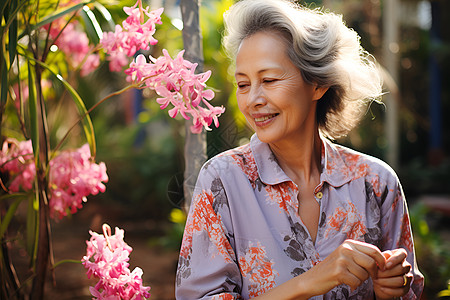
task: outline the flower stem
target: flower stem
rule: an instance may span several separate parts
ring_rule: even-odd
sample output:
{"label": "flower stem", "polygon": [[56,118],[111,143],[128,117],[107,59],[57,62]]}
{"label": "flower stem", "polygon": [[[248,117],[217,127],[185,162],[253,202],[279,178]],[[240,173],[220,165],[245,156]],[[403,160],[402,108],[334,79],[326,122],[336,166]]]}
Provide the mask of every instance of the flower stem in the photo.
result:
{"label": "flower stem", "polygon": [[56,153],[61,147],[63,143],[67,138],[69,134],[83,119],[84,118],[97,107],[108,99],[112,97],[120,94],[132,88],[138,88],[138,84],[134,84],[126,87],[118,91],[112,93],[105,97],[95,104],[89,109],[86,112],[86,113],[79,117],[79,118],[67,131],[63,138],[59,141],[58,145],[54,148],[53,154],[51,156],[50,160],[54,157]]}

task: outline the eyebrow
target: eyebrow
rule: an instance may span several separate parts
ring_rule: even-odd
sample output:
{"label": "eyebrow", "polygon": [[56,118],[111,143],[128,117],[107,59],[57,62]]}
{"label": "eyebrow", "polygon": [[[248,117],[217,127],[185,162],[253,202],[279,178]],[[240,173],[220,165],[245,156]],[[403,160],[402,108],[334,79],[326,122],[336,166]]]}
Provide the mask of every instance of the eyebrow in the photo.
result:
{"label": "eyebrow", "polygon": [[[266,68],[258,71],[257,73],[260,74],[268,71],[275,70],[278,68],[274,67],[272,68]],[[245,76],[246,74],[242,72],[237,72],[236,71],[235,76],[242,75],[240,76]]]}

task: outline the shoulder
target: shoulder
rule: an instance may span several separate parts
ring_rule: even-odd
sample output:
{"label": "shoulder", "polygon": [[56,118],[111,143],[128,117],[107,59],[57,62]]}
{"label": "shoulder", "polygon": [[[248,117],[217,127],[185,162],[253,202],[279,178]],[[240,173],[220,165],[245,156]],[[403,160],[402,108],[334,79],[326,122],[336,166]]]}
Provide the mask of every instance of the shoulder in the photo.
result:
{"label": "shoulder", "polygon": [[220,171],[233,171],[237,170],[244,171],[250,169],[256,168],[255,164],[255,160],[251,149],[250,144],[246,144],[223,152],[215,156],[207,161],[203,166],[201,171],[206,171],[211,168]]}
{"label": "shoulder", "polygon": [[348,169],[352,176],[353,177],[376,177],[386,182],[394,182],[398,181],[397,175],[391,166],[382,160],[373,156],[369,155],[341,145],[337,144],[332,144],[332,147],[334,147],[339,158]]}

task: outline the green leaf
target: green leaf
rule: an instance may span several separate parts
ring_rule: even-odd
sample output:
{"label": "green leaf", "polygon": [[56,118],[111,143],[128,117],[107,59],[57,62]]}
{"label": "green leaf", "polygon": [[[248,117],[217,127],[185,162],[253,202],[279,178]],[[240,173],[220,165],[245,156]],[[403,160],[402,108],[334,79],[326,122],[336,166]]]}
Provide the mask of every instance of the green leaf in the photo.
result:
{"label": "green leaf", "polygon": [[71,263],[80,264],[83,262],[80,260],[67,259],[60,261],[56,263],[53,265],[53,269],[54,269],[60,265],[62,264]]}
{"label": "green leaf", "polygon": [[28,100],[29,108],[30,128],[31,132],[31,138],[33,147],[33,151],[36,162],[37,163],[39,159],[39,125],[38,120],[39,118],[37,108],[37,101],[35,76],[34,69],[32,66],[30,61],[28,61],[28,82],[29,96]]}
{"label": "green leaf", "polygon": [[96,150],[95,135],[93,125],[91,119],[83,101],[79,95],[73,87],[59,74],[55,74],[56,78],[61,81],[61,82],[69,93],[74,101],[79,111],[83,128],[84,130],[87,141],[89,143],[91,154],[94,158],[96,154]]}
{"label": "green leaf", "polygon": [[9,194],[2,197],[1,196],[2,199],[9,198],[17,198],[9,207],[0,225],[0,239],[4,237],[3,236],[7,229],[11,220],[15,213],[21,201],[26,198],[22,193],[20,193],[15,194]]}
{"label": "green leaf", "polygon": [[[32,25],[31,31],[33,31],[62,17],[68,14],[75,12],[80,9],[85,5],[90,3],[94,1],[95,0],[90,0],[92,1],[84,1],[80,3],[67,8],[62,11],[48,16],[33,26]],[[19,40],[27,34],[26,30],[19,35],[18,40]]]}
{"label": "green leaf", "polygon": [[89,38],[94,44],[98,44],[103,34],[102,30],[94,14],[89,8],[88,6],[84,6],[82,10],[81,9],[80,14],[84,21],[86,32]]}
{"label": "green leaf", "polygon": [[1,3],[0,12],[3,13],[1,14],[5,16],[5,19],[7,19],[6,16],[7,16],[7,12],[6,8],[9,3],[12,0],[5,0],[7,1],[2,1]]}
{"label": "green leaf", "polygon": [[108,24],[109,25],[109,29],[110,31],[114,31],[115,29],[115,23],[110,13],[102,4],[98,2],[94,2],[94,6],[96,10],[98,10]]}
{"label": "green leaf", "polygon": [[438,297],[446,297],[450,296],[450,290],[444,290],[438,293]]}
{"label": "green leaf", "polygon": [[[34,61],[48,70],[60,81],[71,96],[73,100],[77,107],[80,114],[80,120],[88,143],[90,147],[91,154],[94,158],[96,154],[96,148],[95,135],[93,125],[90,117],[88,112],[82,99],[73,87],[59,74],[52,70],[50,66],[42,62],[37,60],[30,56],[26,53],[22,54],[30,61]],[[30,99],[31,101],[31,87],[30,90]],[[31,106],[30,108],[30,115],[31,113]]]}
{"label": "green leaf", "polygon": [[18,21],[16,15],[12,15],[17,8],[18,4],[17,1],[12,1],[10,8],[11,14],[13,19],[11,25],[10,24],[8,35],[9,33],[9,50],[10,66],[12,65],[15,58],[16,53],[17,41],[17,37]]}
{"label": "green leaf", "polygon": [[0,56],[1,72],[1,80],[0,103],[0,107],[2,107],[5,105],[6,105],[7,98],[8,84],[8,72],[6,63],[5,59],[3,55]]}

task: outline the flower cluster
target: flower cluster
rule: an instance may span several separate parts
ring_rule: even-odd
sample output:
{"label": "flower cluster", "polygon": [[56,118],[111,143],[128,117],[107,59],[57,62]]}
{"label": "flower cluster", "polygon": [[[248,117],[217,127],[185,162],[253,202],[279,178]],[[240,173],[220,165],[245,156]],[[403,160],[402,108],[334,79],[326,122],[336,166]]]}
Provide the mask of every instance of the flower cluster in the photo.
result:
{"label": "flower cluster", "polygon": [[77,68],[81,65],[80,75],[85,76],[95,70],[100,65],[100,58],[98,54],[94,53],[90,54],[92,48],[89,44],[89,40],[85,32],[78,29],[77,22],[72,22],[65,26],[66,20],[63,18],[59,18],[50,25],[43,26],[49,32],[49,36],[54,42],[54,43],[65,55],[72,67]]}
{"label": "flower cluster", "polygon": [[[205,83],[211,75],[210,71],[199,74],[194,73],[197,65],[183,59],[184,50],[179,53],[175,59],[171,58],[164,48],[162,56],[157,59],[150,57],[148,63],[145,56],[140,53],[124,72],[128,75],[127,80],[139,85],[153,89],[162,98],[156,99],[162,110],[170,104],[174,106],[168,112],[173,119],[179,114],[187,120],[192,119],[193,124],[190,129],[194,133],[200,133],[203,127],[208,130],[213,121],[215,126],[219,126],[218,118],[224,111],[224,107],[214,107],[207,102],[214,97],[214,92],[206,87]],[[101,43],[104,49],[109,54],[110,66],[111,71],[120,71],[128,62],[128,57],[132,57],[138,50],[147,50],[158,41],[152,36],[155,32],[155,24],[161,24],[162,8],[150,12],[148,7],[142,9],[140,0],[132,7],[123,7],[128,17],[121,25],[116,25],[115,32],[104,33]],[[149,18],[143,22],[145,16]]]}
{"label": "flower cluster", "polygon": [[[160,17],[164,9],[162,8],[150,12],[148,5],[144,10],[141,5],[140,0],[132,7],[124,7],[123,9],[128,16],[125,21],[122,22],[122,26],[116,24],[115,32],[104,32],[101,41],[100,41],[105,51],[109,54],[110,68],[111,71],[121,71],[123,67],[129,63],[128,57],[132,57],[138,50],[150,50],[150,45],[154,45],[158,42],[153,36],[156,30],[155,25],[158,24],[162,24]],[[148,17],[147,21],[143,22],[146,15]]]}
{"label": "flower cluster", "polygon": [[123,300],[134,299],[138,300],[150,297],[149,288],[142,285],[142,278],[143,271],[137,267],[132,271],[129,270],[129,258],[132,248],[124,242],[124,231],[116,227],[114,235],[111,235],[111,229],[107,224],[103,224],[103,235],[90,231],[91,237],[87,244],[87,254],[82,259],[82,263],[87,270],[87,274],[88,278],[94,277],[99,279],[98,283],[94,287],[90,287],[90,290],[95,299],[121,299]]}
{"label": "flower cluster", "polygon": [[[163,49],[163,55],[156,59],[150,56],[151,62],[148,63],[144,55],[138,55],[135,60],[125,72],[128,76],[128,80],[137,83],[143,83],[145,87],[155,90],[161,98],[156,99],[162,110],[170,104],[174,106],[168,112],[173,119],[179,114],[188,121],[192,115],[193,123],[190,130],[194,133],[201,133],[203,126],[206,130],[210,130],[209,126],[214,122],[215,126],[219,127],[218,117],[226,110],[222,107],[214,107],[208,101],[214,97],[214,92],[206,87],[205,83],[211,75],[211,71],[199,74],[195,74],[196,65],[183,58],[184,51],[179,52],[176,58],[172,59],[167,50]],[[199,104],[203,103],[204,107]]]}
{"label": "flower cluster", "polygon": [[57,217],[61,218],[67,215],[68,209],[72,214],[82,207],[82,203],[87,201],[87,196],[91,195],[95,195],[100,192],[104,192],[106,188],[103,182],[108,182],[108,177],[106,173],[106,167],[104,163],[97,164],[91,160],[91,156],[88,144],[84,144],[81,148],[71,151],[63,151],[50,162],[50,171],[49,175],[50,185],[50,213],[52,217]]}
{"label": "flower cluster", "polygon": [[[82,203],[87,201],[86,197],[90,195],[95,195],[100,192],[104,192],[106,188],[103,182],[108,182],[108,177],[106,173],[106,167],[104,163],[97,164],[91,160],[89,146],[87,144],[76,150],[68,150],[60,152],[49,164],[49,201],[50,213],[53,218],[61,218],[67,215],[67,212],[74,213],[82,207]],[[0,171],[3,173],[8,173],[10,177],[10,182],[8,187],[11,192],[28,191],[32,190],[36,172],[31,140],[19,142],[14,140],[7,140],[3,145],[0,155]]]}
{"label": "flower cluster", "polygon": [[4,174],[9,174],[10,178],[12,179],[9,185],[9,190],[12,192],[18,192],[22,190],[28,191],[32,189],[36,171],[35,168],[32,144],[31,140],[19,142],[12,139],[8,139],[3,144],[0,154],[0,171]]}

